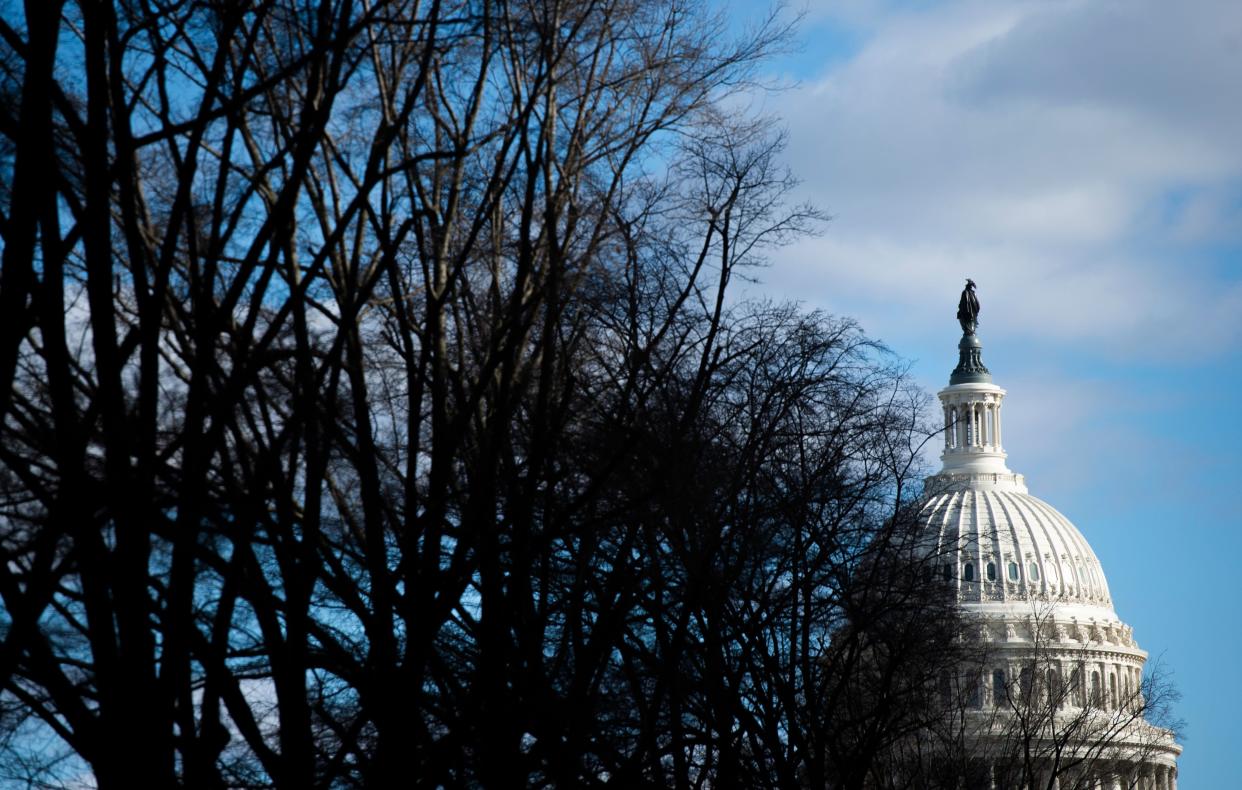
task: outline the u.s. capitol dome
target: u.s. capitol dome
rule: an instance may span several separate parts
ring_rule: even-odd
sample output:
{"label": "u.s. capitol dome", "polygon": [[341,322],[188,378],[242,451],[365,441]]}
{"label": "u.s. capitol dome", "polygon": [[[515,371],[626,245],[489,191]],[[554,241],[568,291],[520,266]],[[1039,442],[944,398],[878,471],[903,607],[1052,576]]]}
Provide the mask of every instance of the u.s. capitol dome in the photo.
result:
{"label": "u.s. capitol dome", "polygon": [[1143,670],[1147,657],[1114,609],[1104,570],[1083,533],[1056,509],[1028,492],[1025,479],[1008,468],[1002,427],[1005,390],[995,384],[982,359],[982,344],[974,331],[978,305],[970,288],[963,295],[963,336],[959,344],[959,363],[939,397],[943,412],[943,469],[926,481],[926,497],[920,519],[932,569],[956,597],[975,638],[986,648],[982,665],[966,669],[964,704],[977,723],[973,736],[985,787],[1004,787],[1016,780],[1013,771],[987,762],[1011,760],[1002,741],[1025,740],[1027,767],[1023,781],[1039,788],[1176,789],[1178,746],[1169,731],[1149,723]]}

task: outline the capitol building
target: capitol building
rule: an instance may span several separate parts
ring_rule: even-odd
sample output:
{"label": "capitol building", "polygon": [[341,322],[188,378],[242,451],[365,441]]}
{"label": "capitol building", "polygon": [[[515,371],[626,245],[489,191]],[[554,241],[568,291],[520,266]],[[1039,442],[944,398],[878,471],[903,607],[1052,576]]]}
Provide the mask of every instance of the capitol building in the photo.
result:
{"label": "capitol building", "polygon": [[1174,790],[1180,748],[1169,731],[1148,722],[1143,670],[1147,655],[1114,609],[1104,570],[1082,532],[1053,507],[1030,494],[1023,476],[1008,469],[1003,440],[1004,389],[996,385],[982,360],[982,345],[975,330],[978,307],[971,283],[963,298],[959,364],[938,396],[943,409],[943,469],[926,481],[927,496],[920,517],[927,560],[960,604],[969,638],[979,640],[979,660],[945,683],[945,692],[960,695],[963,729],[975,776],[968,786],[1068,790]]}

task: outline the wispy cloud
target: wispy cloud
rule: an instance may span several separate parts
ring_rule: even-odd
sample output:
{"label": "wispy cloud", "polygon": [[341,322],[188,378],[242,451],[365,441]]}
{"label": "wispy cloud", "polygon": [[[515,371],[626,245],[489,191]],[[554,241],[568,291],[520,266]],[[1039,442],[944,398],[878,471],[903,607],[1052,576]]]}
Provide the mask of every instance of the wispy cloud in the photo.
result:
{"label": "wispy cloud", "polygon": [[[989,331],[1042,334],[1052,341],[1092,340],[1110,354],[1189,346],[1197,354],[1215,354],[1242,335],[1242,273],[1222,266],[1221,249],[1242,247],[1242,32],[1242,3],[1178,3],[1139,2],[958,2],[900,11],[872,3],[853,4],[841,22],[865,29],[866,37],[851,58],[836,61],[775,102],[791,133],[790,158],[809,196],[836,216],[827,235],[790,250],[765,277],[770,286],[866,318],[867,303],[901,303],[900,315],[887,320],[926,321],[943,306],[926,295],[954,291],[966,274],[981,282]],[[847,290],[863,307],[840,303]]]}

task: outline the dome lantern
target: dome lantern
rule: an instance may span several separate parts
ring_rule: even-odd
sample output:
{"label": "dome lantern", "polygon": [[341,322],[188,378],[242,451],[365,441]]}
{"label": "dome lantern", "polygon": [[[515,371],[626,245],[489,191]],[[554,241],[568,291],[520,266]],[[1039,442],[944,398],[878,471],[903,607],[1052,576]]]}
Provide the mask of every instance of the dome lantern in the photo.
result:
{"label": "dome lantern", "polygon": [[[944,465],[940,477],[943,482],[951,483],[962,477],[991,476],[992,483],[1026,491],[1020,476],[1015,475],[1006,467],[1002,439],[1001,408],[1005,390],[994,384],[990,373],[982,361],[982,344],[977,334],[979,307],[972,280],[968,280],[959,303],[958,319],[964,333],[959,343],[959,363],[950,376],[949,386],[937,393],[943,407],[944,446],[941,458]],[[983,477],[974,482],[988,483],[987,477]]]}

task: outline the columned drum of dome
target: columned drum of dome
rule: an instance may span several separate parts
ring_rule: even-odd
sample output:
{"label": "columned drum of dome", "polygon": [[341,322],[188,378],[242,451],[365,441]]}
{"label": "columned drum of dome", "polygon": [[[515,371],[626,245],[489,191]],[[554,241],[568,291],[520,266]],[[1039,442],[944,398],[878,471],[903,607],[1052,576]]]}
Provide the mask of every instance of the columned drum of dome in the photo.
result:
{"label": "columned drum of dome", "polygon": [[1082,788],[1176,788],[1178,746],[1169,732],[1144,719],[1143,669],[1147,656],[1115,611],[1103,569],[1082,532],[1052,506],[1029,494],[1024,478],[1007,467],[1002,420],[1005,394],[982,363],[982,344],[975,332],[979,305],[969,287],[972,310],[964,321],[957,368],[939,394],[943,417],[942,470],[927,480],[921,523],[936,578],[946,579],[983,649],[983,666],[966,668],[961,682],[973,691],[964,698],[976,725],[971,735],[980,764],[987,768],[984,787],[1008,786],[1013,774],[1002,776],[1003,740],[1037,706],[1043,704],[1041,723],[1021,735],[1044,757],[1026,775],[1039,781],[1039,787]]}

